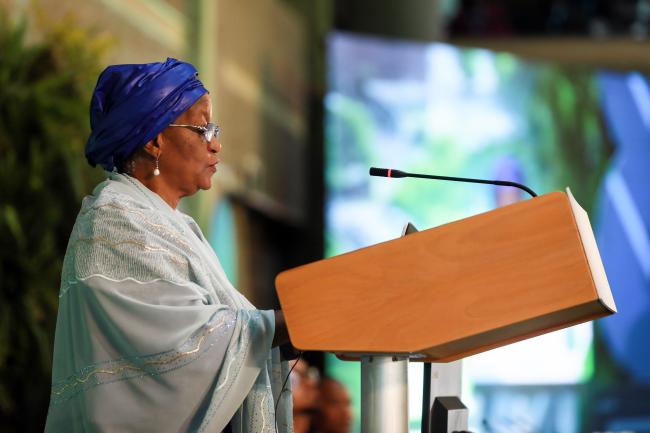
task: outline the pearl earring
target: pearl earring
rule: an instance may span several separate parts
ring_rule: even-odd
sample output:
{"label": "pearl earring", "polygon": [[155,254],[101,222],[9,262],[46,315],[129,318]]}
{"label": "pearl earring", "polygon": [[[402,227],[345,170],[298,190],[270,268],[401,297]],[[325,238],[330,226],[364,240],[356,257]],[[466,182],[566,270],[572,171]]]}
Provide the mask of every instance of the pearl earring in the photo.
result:
{"label": "pearl earring", "polygon": [[154,170],[153,173],[154,176],[158,176],[160,175],[159,164],[159,156],[157,156],[156,159],[156,165]]}

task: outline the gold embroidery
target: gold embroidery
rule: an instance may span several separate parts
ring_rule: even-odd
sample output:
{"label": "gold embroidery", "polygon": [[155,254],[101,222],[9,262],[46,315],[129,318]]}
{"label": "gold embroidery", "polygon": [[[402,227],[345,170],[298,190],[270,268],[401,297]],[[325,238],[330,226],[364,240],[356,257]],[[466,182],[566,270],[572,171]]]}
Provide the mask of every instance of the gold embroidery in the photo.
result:
{"label": "gold embroidery", "polygon": [[61,298],[70,290],[71,286],[79,284],[79,281],[85,281],[93,277],[99,277],[113,282],[120,283],[126,281],[131,281],[140,284],[149,284],[159,282],[165,282],[171,284],[185,286],[191,285],[190,281],[176,281],[168,279],[162,278],[156,278],[149,280],[143,281],[130,277],[119,279],[114,279],[108,276],[101,274],[91,274],[84,277],[80,277],[74,280],[67,280],[67,283],[62,285],[62,287],[60,290],[59,298]]}
{"label": "gold embroidery", "polygon": [[218,386],[216,390],[218,391],[226,384],[230,371],[231,365],[235,359],[233,356],[230,361],[226,370],[226,372],[224,376],[223,382]]}
{"label": "gold embroidery", "polygon": [[150,366],[170,364],[184,357],[198,352],[200,349],[206,337],[211,334],[214,330],[225,324],[225,319],[222,319],[218,324],[204,331],[193,350],[178,352],[173,358],[164,360],[153,360],[144,362],[141,367],[132,364],[121,366],[113,370],[99,368],[91,371],[84,376],[76,379],[72,382],[66,384],[56,390],[52,389],[52,394],[59,395],[63,394],[67,389],[76,386],[86,383],[92,376],[99,374],[117,374],[127,370],[140,371],[145,372],[145,367]]}
{"label": "gold embroidery", "polygon": [[262,426],[260,431],[264,431],[266,427],[265,407],[265,402],[267,395],[267,393],[265,393],[260,404],[261,411],[262,417]]}
{"label": "gold embroidery", "polygon": [[153,247],[143,242],[132,240],[126,240],[115,242],[113,242],[103,237],[96,237],[92,238],[81,238],[77,239],[77,242],[82,242],[93,243],[100,242],[105,243],[113,247],[116,247],[125,244],[130,244],[139,246],[146,250],[154,252],[163,252],[169,255],[171,260],[177,263],[181,264],[185,264],[187,262],[171,252],[167,249],[159,247]]}

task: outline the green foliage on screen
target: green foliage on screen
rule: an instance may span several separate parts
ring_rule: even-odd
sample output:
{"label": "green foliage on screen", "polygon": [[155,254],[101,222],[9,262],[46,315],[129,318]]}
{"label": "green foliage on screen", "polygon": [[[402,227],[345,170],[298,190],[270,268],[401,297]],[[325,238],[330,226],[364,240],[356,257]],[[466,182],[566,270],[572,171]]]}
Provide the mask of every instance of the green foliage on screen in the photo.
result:
{"label": "green foliage on screen", "polygon": [[68,20],[44,30],[41,41],[29,43],[26,22],[15,23],[0,8],[0,282],[0,432],[42,432],[49,401],[52,351],[62,262],[70,233],[82,198],[99,179],[101,172],[90,168],[85,161],[83,150],[89,132],[88,105],[94,84],[99,72],[99,59],[106,46],[105,41],[92,37]]}

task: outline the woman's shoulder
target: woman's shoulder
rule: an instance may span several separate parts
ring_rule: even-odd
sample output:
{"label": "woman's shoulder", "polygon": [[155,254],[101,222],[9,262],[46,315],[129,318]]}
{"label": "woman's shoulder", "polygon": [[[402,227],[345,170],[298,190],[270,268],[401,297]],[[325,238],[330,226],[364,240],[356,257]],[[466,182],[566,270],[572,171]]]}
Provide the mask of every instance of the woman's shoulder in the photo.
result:
{"label": "woman's shoulder", "polygon": [[107,239],[124,238],[142,239],[146,238],[148,242],[175,242],[184,245],[181,239],[187,236],[184,232],[184,224],[169,216],[169,212],[162,210],[146,198],[133,193],[128,186],[109,179],[96,187],[92,194],[84,198],[72,235],[91,237],[102,236]]}
{"label": "woman's shoulder", "polygon": [[171,281],[184,281],[188,280],[189,262],[193,252],[183,233],[161,212],[154,206],[133,196],[120,185],[113,182],[107,181],[96,188],[91,195],[85,198],[71,234],[64,266],[64,275],[68,278],[77,278],[92,275],[104,275],[116,280],[130,277],[142,282],[161,278]]}
{"label": "woman's shoulder", "polygon": [[75,225],[83,231],[88,232],[103,231],[120,231],[128,233],[133,237],[143,232],[149,232],[156,227],[169,226],[171,230],[175,224],[171,221],[157,208],[147,201],[135,195],[125,185],[108,179],[97,186],[91,195],[84,197]]}
{"label": "woman's shoulder", "polygon": [[118,182],[107,179],[96,187],[91,195],[86,196],[83,200],[80,215],[90,214],[92,216],[107,214],[117,214],[128,215],[129,211],[146,212],[151,213],[155,212],[155,208],[145,201],[136,199],[130,192],[126,186]]}

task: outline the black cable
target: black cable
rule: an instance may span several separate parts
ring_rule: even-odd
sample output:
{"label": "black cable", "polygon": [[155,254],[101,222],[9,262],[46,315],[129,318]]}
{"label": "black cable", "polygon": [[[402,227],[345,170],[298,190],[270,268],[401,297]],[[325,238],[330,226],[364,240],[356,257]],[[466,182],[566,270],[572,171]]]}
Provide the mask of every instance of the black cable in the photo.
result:
{"label": "black cable", "polygon": [[282,387],[275,405],[274,416],[275,431],[278,433],[277,418],[277,412],[280,400],[284,391],[285,391],[286,385],[290,377],[291,373],[297,364],[301,359],[303,353],[304,352],[300,351],[298,356],[286,377],[283,383]]}

